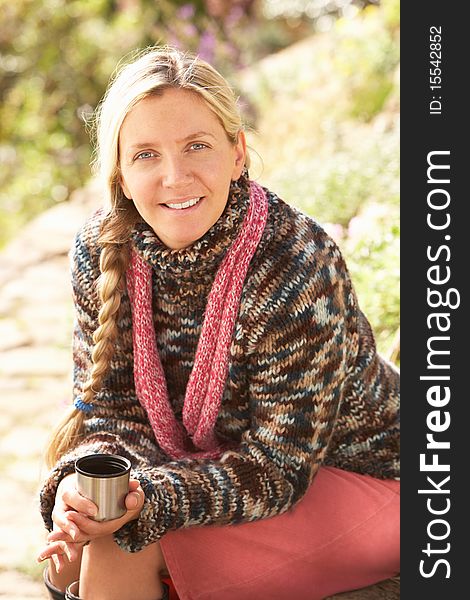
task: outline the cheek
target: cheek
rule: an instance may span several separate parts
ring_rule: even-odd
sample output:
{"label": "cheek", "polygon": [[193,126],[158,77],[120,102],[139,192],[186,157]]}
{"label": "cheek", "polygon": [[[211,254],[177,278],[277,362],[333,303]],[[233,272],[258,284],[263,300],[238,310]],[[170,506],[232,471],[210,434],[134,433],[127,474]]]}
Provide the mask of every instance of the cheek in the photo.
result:
{"label": "cheek", "polygon": [[122,190],[127,199],[132,199],[132,194],[131,190],[133,189],[132,182],[132,178],[130,178],[128,173],[126,173],[126,169],[120,164],[119,173],[119,183]]}
{"label": "cheek", "polygon": [[130,200],[132,197],[130,190],[125,181],[121,177],[120,185],[125,197]]}
{"label": "cheek", "polygon": [[134,174],[136,173],[126,174],[124,171],[121,181],[121,187],[125,195],[129,199],[135,200],[144,199],[148,194],[148,190],[152,188],[144,174]]}
{"label": "cheek", "polygon": [[205,177],[207,184],[211,186],[213,190],[222,191],[227,191],[233,178],[234,166],[232,162],[226,159],[224,162],[218,161],[214,162],[209,169],[206,170]]}

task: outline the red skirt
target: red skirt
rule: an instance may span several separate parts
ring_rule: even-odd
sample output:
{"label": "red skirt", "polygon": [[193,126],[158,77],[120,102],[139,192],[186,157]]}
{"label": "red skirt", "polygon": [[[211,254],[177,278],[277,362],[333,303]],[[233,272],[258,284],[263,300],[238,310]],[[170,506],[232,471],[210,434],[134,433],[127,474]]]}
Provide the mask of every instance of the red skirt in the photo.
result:
{"label": "red skirt", "polygon": [[320,600],[332,594],[364,587],[396,575],[399,571],[399,500],[400,482],[393,480],[382,480],[329,467],[322,467],[303,499],[292,509],[281,515],[255,522],[229,526],[214,526],[196,527],[169,532],[160,541],[161,546],[172,581],[181,600]]}

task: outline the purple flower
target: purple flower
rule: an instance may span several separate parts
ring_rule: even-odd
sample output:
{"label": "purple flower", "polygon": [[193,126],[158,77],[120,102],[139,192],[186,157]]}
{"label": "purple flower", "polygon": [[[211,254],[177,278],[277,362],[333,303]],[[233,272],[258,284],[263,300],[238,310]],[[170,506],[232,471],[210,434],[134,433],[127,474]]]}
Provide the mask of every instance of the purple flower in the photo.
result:
{"label": "purple flower", "polygon": [[198,32],[196,27],[192,24],[188,23],[189,24],[186,24],[183,30],[185,35],[188,37],[192,37],[196,36]]}
{"label": "purple flower", "polygon": [[198,51],[199,56],[204,60],[205,60],[209,63],[213,61],[215,51],[216,39],[214,34],[206,30],[201,36]]}
{"label": "purple flower", "polygon": [[177,11],[177,15],[179,18],[187,20],[192,18],[194,16],[195,12],[195,8],[193,4],[188,3],[180,7],[181,8]]}
{"label": "purple flower", "polygon": [[231,28],[236,26],[242,18],[243,17],[245,13],[244,9],[240,6],[236,6],[231,9],[229,14],[226,19],[226,26],[230,27]]}

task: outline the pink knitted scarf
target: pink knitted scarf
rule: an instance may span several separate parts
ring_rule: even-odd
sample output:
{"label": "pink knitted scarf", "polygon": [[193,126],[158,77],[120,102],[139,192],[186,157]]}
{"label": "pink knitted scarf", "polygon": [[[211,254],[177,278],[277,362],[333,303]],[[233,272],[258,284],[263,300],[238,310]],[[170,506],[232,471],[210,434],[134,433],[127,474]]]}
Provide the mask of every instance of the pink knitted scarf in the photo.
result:
{"label": "pink knitted scarf", "polygon": [[[266,196],[262,188],[254,182],[250,182],[250,203],[239,233],[224,257],[218,269],[209,295],[192,371],[187,386],[183,409],[183,424],[177,421],[169,400],[165,376],[158,352],[153,320],[152,299],[152,268],[133,250],[127,274],[127,283],[132,309],[135,389],[140,403],[145,409],[159,446],[171,457],[177,459],[185,457],[202,458],[214,458],[220,456],[224,449],[215,436],[214,427],[220,407],[227,377],[229,351],[244,282],[250,262],[256,250],[266,223],[268,208]],[[189,439],[197,450],[191,453]]]}

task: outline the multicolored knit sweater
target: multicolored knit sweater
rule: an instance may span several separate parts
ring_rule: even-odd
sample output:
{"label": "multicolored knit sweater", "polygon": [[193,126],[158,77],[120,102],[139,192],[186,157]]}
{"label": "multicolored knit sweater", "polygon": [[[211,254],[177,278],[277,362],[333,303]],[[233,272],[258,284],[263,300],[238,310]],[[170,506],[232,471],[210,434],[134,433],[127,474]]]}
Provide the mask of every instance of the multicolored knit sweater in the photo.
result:
{"label": "multicolored knit sweater", "polygon": [[[301,499],[322,464],[384,478],[397,478],[399,469],[398,372],[377,355],[372,331],[359,306],[343,259],[335,243],[315,222],[268,191],[269,218],[246,278],[230,350],[228,377],[215,429],[218,439],[234,445],[218,459],[170,459],[158,446],[144,409],[137,400],[134,383],[131,309],[128,294],[124,294],[119,320],[119,335],[109,374],[86,419],[84,440],[55,466],[41,492],[41,511],[49,529],[56,488],[62,477],[73,471],[75,458],[98,451],[122,454],[133,462],[133,477],[139,479],[147,499],[139,518],[114,533],[117,543],[129,552],[137,551],[175,528],[214,524],[223,525],[256,520],[280,514]],[[216,270],[239,229],[248,207],[248,183],[242,178],[233,187],[224,213],[206,235],[188,248],[176,251],[165,248],[146,223],[136,225],[130,241],[141,257],[153,266],[153,306],[157,343],[168,386],[170,401],[177,419],[181,419],[185,389],[192,368],[206,303]],[[76,320],[74,339],[74,394],[78,399],[90,369],[90,355],[99,306],[95,285],[99,272],[98,236],[103,213],[97,213],[86,223],[77,236],[72,259]]]}

